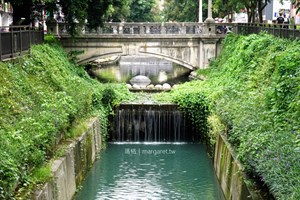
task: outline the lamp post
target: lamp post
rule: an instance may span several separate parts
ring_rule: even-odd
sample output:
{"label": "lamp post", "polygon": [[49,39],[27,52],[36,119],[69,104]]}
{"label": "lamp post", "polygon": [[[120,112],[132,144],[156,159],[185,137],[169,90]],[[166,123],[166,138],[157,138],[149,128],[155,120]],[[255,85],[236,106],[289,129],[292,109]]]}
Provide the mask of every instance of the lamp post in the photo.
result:
{"label": "lamp post", "polygon": [[207,23],[214,23],[214,19],[212,17],[212,0],[208,0],[208,16],[206,20],[204,21]]}
{"label": "lamp post", "polygon": [[202,5],[202,0],[199,0],[199,18],[198,22],[201,23],[203,22],[203,16],[202,11],[202,7],[203,3]]}

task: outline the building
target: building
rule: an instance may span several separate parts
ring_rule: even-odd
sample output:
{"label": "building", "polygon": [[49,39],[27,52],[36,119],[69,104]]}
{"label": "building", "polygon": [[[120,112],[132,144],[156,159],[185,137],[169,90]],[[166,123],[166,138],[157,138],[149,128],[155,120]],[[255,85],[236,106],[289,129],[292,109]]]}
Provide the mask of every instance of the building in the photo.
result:
{"label": "building", "polygon": [[[8,26],[12,24],[13,22],[13,9],[10,3],[6,1],[2,0],[0,0],[0,25],[1,27],[6,26]],[[3,31],[2,29],[1,31]]]}
{"label": "building", "polygon": [[271,2],[267,4],[266,8],[264,10],[263,17],[265,22],[271,23],[275,21],[279,15],[279,13],[285,14],[287,18],[292,17],[291,11],[292,7],[292,4],[290,0],[283,0],[281,4],[280,1],[281,0],[272,0]]}

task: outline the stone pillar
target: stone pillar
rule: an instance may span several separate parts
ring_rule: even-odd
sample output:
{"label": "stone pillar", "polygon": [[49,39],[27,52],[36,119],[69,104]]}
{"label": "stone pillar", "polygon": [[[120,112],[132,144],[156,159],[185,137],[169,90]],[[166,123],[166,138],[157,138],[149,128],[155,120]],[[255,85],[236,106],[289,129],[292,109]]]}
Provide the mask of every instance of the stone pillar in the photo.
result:
{"label": "stone pillar", "polygon": [[103,32],[103,28],[99,26],[98,28],[97,26],[97,34],[102,34]]}
{"label": "stone pillar", "polygon": [[47,28],[47,33],[50,33],[54,35],[60,35],[59,31],[59,27],[57,21],[53,19],[54,20],[50,20],[46,22]]}
{"label": "stone pillar", "polygon": [[161,32],[159,33],[163,34],[166,34],[166,27],[164,23],[161,23],[161,30],[160,28]]}
{"label": "stone pillar", "polygon": [[118,34],[118,26],[112,26],[113,32],[113,34]]}
{"label": "stone pillar", "polygon": [[124,25],[125,24],[121,23],[120,24],[118,28],[119,30],[119,34],[123,34],[123,31],[124,27],[123,29]]}
{"label": "stone pillar", "polygon": [[214,18],[213,20],[212,15],[212,0],[208,0],[208,17],[205,21],[204,30],[204,34],[212,35],[216,34],[216,30]]}
{"label": "stone pillar", "polygon": [[180,32],[180,34],[186,34],[186,28],[187,26],[183,24],[181,27]]}
{"label": "stone pillar", "polygon": [[210,60],[216,58],[217,56],[217,48],[218,39],[214,38],[202,38],[200,41],[199,47],[199,51],[200,55],[199,54],[200,59],[199,68],[204,69],[208,67],[209,65]]}
{"label": "stone pillar", "polygon": [[150,34],[150,26],[147,26],[146,24],[146,34]]}
{"label": "stone pillar", "polygon": [[143,24],[139,26],[139,32],[140,34],[144,34],[145,33],[144,26]]}

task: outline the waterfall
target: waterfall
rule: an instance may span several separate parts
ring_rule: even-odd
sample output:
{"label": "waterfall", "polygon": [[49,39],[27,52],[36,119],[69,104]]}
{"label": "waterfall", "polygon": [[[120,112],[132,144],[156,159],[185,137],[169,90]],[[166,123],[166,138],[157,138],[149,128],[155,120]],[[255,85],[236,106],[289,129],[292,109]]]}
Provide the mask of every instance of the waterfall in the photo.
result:
{"label": "waterfall", "polygon": [[123,104],[116,110],[116,114],[112,126],[112,130],[110,134],[110,140],[120,142],[124,141],[139,142],[173,142],[192,141],[196,138],[194,132],[191,128],[192,127],[186,119],[183,112],[178,110],[176,105],[172,104],[154,104],[148,105],[142,104]]}

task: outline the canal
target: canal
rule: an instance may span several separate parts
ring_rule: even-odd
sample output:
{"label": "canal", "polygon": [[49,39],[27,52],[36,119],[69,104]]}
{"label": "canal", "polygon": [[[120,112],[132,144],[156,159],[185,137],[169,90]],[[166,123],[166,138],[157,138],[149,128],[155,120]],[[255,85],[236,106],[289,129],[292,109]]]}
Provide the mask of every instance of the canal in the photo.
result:
{"label": "canal", "polygon": [[[111,126],[109,142],[106,149],[102,150],[97,161],[88,173],[80,191],[75,197],[76,200],[89,200],[106,199],[110,200],[133,199],[184,199],[191,200],[195,199],[216,200],[222,200],[224,197],[217,180],[212,163],[212,159],[208,157],[206,146],[199,143],[202,137],[194,130],[192,125],[182,112],[180,112],[175,104],[155,104],[148,100],[147,103],[133,103],[121,104],[115,111],[114,119],[110,119]],[[172,85],[188,80],[189,70],[162,59],[142,57],[121,57],[117,64],[113,64],[108,66],[98,65],[92,72],[100,81],[105,82],[101,77],[110,77],[112,82],[118,81],[129,83],[132,78],[141,75],[146,76],[152,81],[148,84],[159,84],[168,83]]]}
{"label": "canal", "polygon": [[106,149],[101,152],[100,157],[96,162],[88,174],[83,184],[82,189],[74,199],[79,200],[114,199],[118,200],[123,199],[186,199],[190,200],[194,199],[219,200],[224,199],[214,172],[211,160],[208,156],[205,145],[192,143],[138,143],[118,142],[116,143],[109,143]]}

